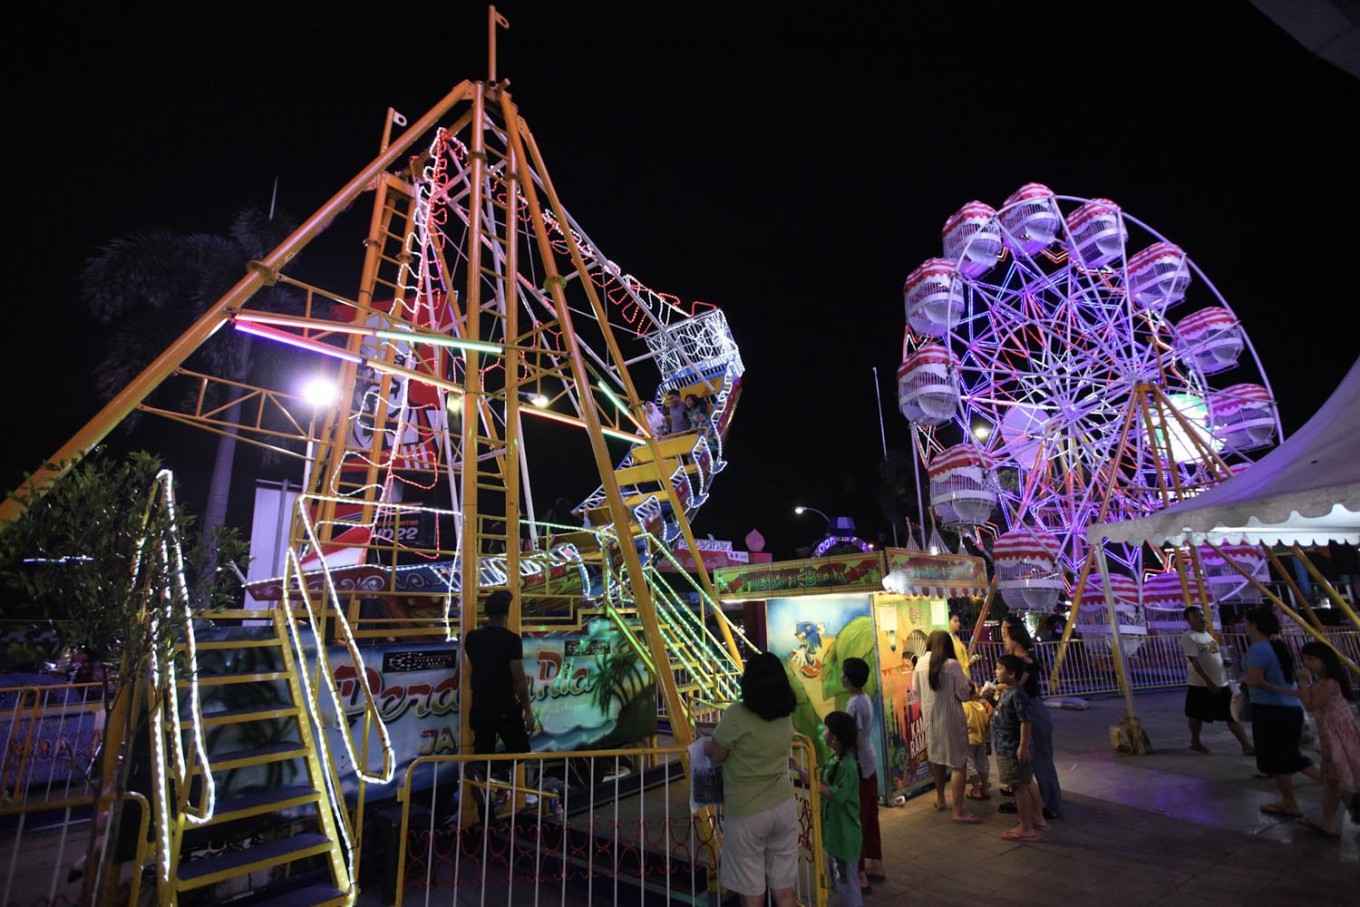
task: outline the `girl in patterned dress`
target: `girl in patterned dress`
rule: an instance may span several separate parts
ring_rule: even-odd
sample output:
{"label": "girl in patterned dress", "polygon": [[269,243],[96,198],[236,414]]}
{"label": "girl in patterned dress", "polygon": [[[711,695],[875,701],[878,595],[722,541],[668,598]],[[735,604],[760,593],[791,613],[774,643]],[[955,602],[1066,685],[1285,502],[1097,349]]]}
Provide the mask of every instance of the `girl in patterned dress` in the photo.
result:
{"label": "girl in patterned dress", "polygon": [[1344,796],[1350,804],[1353,816],[1360,807],[1356,797],[1360,789],[1360,729],[1350,708],[1351,688],[1348,672],[1333,649],[1320,642],[1308,642],[1300,649],[1302,666],[1297,673],[1298,689],[1266,684],[1274,691],[1299,698],[1307,711],[1314,716],[1317,725],[1323,795],[1321,811],[1318,815],[1301,817],[1298,822],[1331,837],[1339,837],[1336,826],[1338,808]]}

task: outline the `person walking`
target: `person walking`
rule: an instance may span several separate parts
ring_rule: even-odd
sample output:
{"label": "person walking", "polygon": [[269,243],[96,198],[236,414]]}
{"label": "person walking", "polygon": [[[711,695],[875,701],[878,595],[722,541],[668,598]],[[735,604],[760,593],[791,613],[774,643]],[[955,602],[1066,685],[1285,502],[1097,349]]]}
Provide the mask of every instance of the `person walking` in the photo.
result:
{"label": "person walking", "polygon": [[1344,798],[1354,819],[1360,824],[1360,726],[1351,710],[1352,693],[1349,672],[1334,649],[1324,643],[1313,641],[1303,645],[1300,652],[1302,666],[1296,674],[1297,688],[1267,684],[1267,688],[1284,695],[1297,696],[1305,709],[1316,717],[1320,760],[1320,777],[1323,787],[1321,810],[1316,816],[1296,819],[1300,823],[1330,837],[1340,837],[1336,825],[1338,808]]}
{"label": "person walking", "polygon": [[1293,655],[1288,646],[1280,637],[1281,627],[1278,617],[1270,607],[1260,607],[1248,611],[1246,617],[1248,637],[1251,643],[1243,659],[1245,670],[1240,682],[1247,688],[1252,708],[1252,733],[1258,771],[1270,776],[1276,784],[1278,800],[1259,806],[1260,811],[1268,815],[1295,818],[1303,815],[1295,794],[1292,775],[1301,771],[1316,780],[1320,780],[1320,772],[1310,759],[1299,752],[1303,723],[1303,707],[1298,696]]}
{"label": "person walking", "polygon": [[1254,755],[1255,751],[1242,725],[1235,720],[1231,711],[1232,689],[1228,681],[1220,644],[1208,631],[1203,609],[1199,607],[1188,607],[1183,610],[1183,617],[1190,628],[1180,636],[1181,649],[1187,659],[1187,686],[1184,709],[1191,736],[1190,749],[1204,754],[1211,751],[1201,742],[1201,732],[1204,722],[1224,721],[1230,731],[1240,744],[1243,755]]}

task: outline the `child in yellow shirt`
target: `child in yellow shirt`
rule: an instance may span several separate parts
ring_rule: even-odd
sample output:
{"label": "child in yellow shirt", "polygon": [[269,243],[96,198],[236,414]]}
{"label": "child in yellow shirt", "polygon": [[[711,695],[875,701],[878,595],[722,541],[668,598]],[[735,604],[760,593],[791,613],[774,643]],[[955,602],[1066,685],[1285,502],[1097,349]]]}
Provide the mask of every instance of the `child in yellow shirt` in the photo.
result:
{"label": "child in yellow shirt", "polygon": [[977,684],[972,684],[972,700],[962,703],[968,730],[968,745],[966,767],[970,788],[965,796],[977,800],[989,800],[989,763],[987,751],[993,707],[991,703],[983,698]]}

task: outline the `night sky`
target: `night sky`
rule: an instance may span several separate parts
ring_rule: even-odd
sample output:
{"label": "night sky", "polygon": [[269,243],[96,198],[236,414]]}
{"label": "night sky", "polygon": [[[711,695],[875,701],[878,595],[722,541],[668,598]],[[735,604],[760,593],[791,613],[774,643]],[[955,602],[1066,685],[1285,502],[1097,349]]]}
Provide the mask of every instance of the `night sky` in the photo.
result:
{"label": "night sky", "polygon": [[[1355,123],[1360,120],[1360,82],[1316,58],[1244,1],[1022,4],[902,3],[891,13],[867,5],[694,3],[504,3],[498,67],[540,145],[562,201],[606,255],[655,289],[723,308],[748,364],[744,396],[727,447],[730,465],[695,524],[697,532],[737,540],[758,526],[781,557],[820,533],[820,520],[791,515],[796,502],[855,517],[866,539],[887,528],[876,506],[880,441],[872,368],[883,384],[889,447],[908,446],[908,424],[896,411],[893,377],[902,354],[902,281],[924,258],[940,254],[939,227],[972,198],[998,205],[1023,182],[1042,181],[1060,195],[1109,198],[1186,250],[1243,321],[1278,398],[1286,432],[1303,424],[1355,360],[1354,221],[1360,202]],[[110,238],[153,228],[224,232],[237,209],[267,205],[277,176],[280,207],[303,219],[373,157],[387,105],[415,119],[461,79],[486,77],[486,6],[464,3],[306,7],[169,8],[158,16],[109,5],[29,4],[5,11],[6,242],[10,352],[1,363],[12,416],[0,454],[0,482],[10,489],[99,409],[88,372],[102,341],[77,292],[80,265]],[[301,276],[352,293],[370,197],[350,221],[303,253]],[[208,447],[167,443],[149,428],[137,443],[156,443],[192,490]],[[598,483],[584,475],[569,495],[581,498]],[[545,508],[559,489],[535,489]]]}

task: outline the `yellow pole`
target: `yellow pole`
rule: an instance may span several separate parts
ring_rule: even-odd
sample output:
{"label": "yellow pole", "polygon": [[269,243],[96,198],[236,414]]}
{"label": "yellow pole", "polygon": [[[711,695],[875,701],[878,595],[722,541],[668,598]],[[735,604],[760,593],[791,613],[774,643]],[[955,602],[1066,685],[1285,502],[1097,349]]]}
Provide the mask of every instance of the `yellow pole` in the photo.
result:
{"label": "yellow pole", "polygon": [[[580,343],[573,326],[571,311],[564,294],[565,281],[553,264],[555,258],[550,239],[543,230],[543,213],[533,180],[523,180],[522,184],[538,244],[549,269],[543,282],[550,292],[562,330],[562,337],[574,382],[580,390],[581,415],[587,426],[591,450],[604,488],[619,542],[620,553],[627,567],[635,603],[644,626],[646,638],[658,665],[656,681],[661,687],[672,722],[673,735],[680,746],[688,746],[693,739],[693,728],[683,718],[686,712],[669,665],[669,658],[632,535],[631,513],[624,503],[603,433]],[[569,224],[543,162],[535,147],[532,161],[541,180],[547,201],[559,223]],[[517,158],[527,166],[530,159],[526,154],[523,120],[517,117],[507,121],[507,139]],[[580,274],[588,273],[572,231],[564,230],[560,238],[566,245],[571,260]],[[581,284],[588,294],[592,292],[589,280]]]}
{"label": "yellow pole", "polygon": [[1344,612],[1356,626],[1360,629],[1360,618],[1347,602],[1338,594],[1331,584],[1318,570],[1297,544],[1290,547],[1296,557],[1302,562],[1312,578],[1322,588],[1332,602]]}
{"label": "yellow pole", "polygon": [[1262,549],[1273,566],[1291,591],[1295,598],[1309,618],[1309,623],[1315,627],[1321,627],[1321,621],[1313,611],[1306,597],[1276,554],[1270,549],[1268,545],[1262,544]]}

